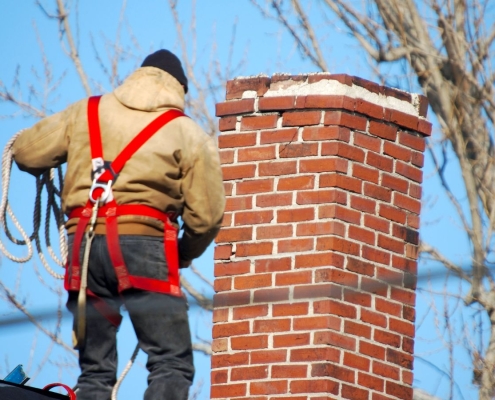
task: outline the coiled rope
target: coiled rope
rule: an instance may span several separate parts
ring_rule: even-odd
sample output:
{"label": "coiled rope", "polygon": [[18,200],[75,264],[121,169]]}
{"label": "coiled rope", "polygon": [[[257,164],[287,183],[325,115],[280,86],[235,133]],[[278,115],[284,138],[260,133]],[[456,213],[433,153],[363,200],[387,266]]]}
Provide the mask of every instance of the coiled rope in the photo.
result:
{"label": "coiled rope", "polygon": [[[21,130],[12,137],[5,146],[2,157],[2,188],[0,204],[0,226],[10,241],[16,245],[28,247],[26,256],[18,257],[9,252],[0,237],[0,251],[9,259],[17,263],[25,263],[33,257],[33,241],[42,264],[48,273],[56,279],[64,279],[64,274],[59,274],[52,269],[43,253],[39,231],[41,226],[42,218],[42,199],[43,189],[46,188],[47,198],[44,226],[45,245],[52,260],[59,266],[64,268],[67,262],[68,252],[67,238],[65,232],[65,219],[62,211],[61,200],[63,188],[63,173],[61,167],[53,168],[36,178],[36,189],[35,204],[33,214],[33,233],[28,235],[13,212],[9,204],[8,197],[13,160],[12,153],[12,147],[16,139],[24,130]],[[139,344],[135,349],[129,361],[119,377],[112,391],[112,400],[116,400],[118,391],[122,382],[132,366],[139,352]],[[52,214],[56,222],[59,235],[60,257],[56,255],[52,248],[50,238],[50,222]],[[12,223],[20,234],[21,239],[14,237],[8,227],[7,216],[11,219]],[[57,178],[59,186],[57,187],[55,178]]]}

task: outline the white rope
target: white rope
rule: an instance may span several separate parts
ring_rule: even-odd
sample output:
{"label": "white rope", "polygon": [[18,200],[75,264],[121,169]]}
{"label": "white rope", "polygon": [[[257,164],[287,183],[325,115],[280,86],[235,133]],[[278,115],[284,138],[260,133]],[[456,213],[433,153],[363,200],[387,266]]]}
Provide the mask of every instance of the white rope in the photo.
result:
{"label": "white rope", "polygon": [[[14,244],[27,247],[27,255],[20,257],[15,256],[8,251],[5,245],[0,238],[0,251],[9,259],[18,263],[24,263],[30,260],[33,254],[33,241],[35,245],[40,259],[44,267],[50,275],[57,279],[63,279],[63,274],[56,273],[50,266],[42,250],[42,246],[39,234],[42,219],[41,210],[41,200],[43,189],[46,185],[47,197],[47,202],[44,228],[45,232],[45,240],[49,255],[57,265],[64,267],[67,259],[67,240],[65,235],[63,214],[61,208],[57,201],[61,202],[61,193],[63,181],[62,173],[60,168],[58,168],[58,175],[60,190],[55,187],[55,169],[52,169],[48,172],[37,178],[35,204],[33,214],[33,233],[29,236],[20,224],[9,205],[8,198],[10,179],[13,161],[12,156],[12,147],[16,139],[22,132],[21,130],[11,138],[5,146],[2,158],[2,188],[0,206],[0,225],[9,240]],[[51,213],[53,213],[58,227],[61,257],[61,259],[57,257],[52,248],[50,241],[50,221]],[[12,223],[19,233],[22,239],[15,238],[9,230],[7,222],[7,216],[11,219]]]}
{"label": "white rope", "polygon": [[111,396],[111,400],[117,400],[117,394],[120,387],[124,379],[130,370],[136,359],[140,349],[139,345],[136,345],[136,346],[132,355],[121,374],[113,388]]}

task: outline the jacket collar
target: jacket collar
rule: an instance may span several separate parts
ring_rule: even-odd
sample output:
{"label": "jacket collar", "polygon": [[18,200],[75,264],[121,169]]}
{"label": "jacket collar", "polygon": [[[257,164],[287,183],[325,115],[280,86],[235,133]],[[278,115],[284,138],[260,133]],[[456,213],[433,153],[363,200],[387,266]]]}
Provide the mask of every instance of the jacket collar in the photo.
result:
{"label": "jacket collar", "polygon": [[169,108],[184,109],[184,89],[176,79],[168,73],[158,68],[152,67],[143,67],[138,69],[127,78],[122,85],[117,88],[113,92],[118,101],[127,107],[138,110],[145,111],[158,111]]}

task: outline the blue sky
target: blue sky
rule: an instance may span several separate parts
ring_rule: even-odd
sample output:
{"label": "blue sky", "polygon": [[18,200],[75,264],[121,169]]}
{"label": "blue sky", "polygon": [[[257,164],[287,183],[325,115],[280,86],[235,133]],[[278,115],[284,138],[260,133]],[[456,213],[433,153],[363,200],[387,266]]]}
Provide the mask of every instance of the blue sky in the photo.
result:
{"label": "blue sky", "polygon": [[[188,55],[197,59],[195,71],[200,80],[203,73],[218,65],[222,71],[228,63],[233,31],[237,36],[232,49],[233,65],[242,64],[230,77],[263,74],[270,75],[277,72],[302,73],[315,72],[316,68],[302,58],[289,37],[274,22],[263,20],[248,0],[203,0],[197,2],[195,35],[189,28],[191,1],[179,1],[179,9],[188,44]],[[29,98],[28,86],[44,89],[35,76],[43,77],[41,42],[55,78],[65,76],[56,92],[51,95],[49,113],[58,111],[85,96],[76,73],[60,46],[56,21],[48,19],[32,0],[20,0],[16,2],[0,1],[0,51],[2,58],[0,65],[0,80],[7,86],[12,85],[17,67],[24,100]],[[116,37],[121,1],[71,1],[71,20],[83,65],[90,77],[94,93],[112,89],[96,60],[92,40],[104,63],[108,65],[107,55]],[[168,2],[161,0],[127,0],[126,23],[121,33],[121,44],[129,53],[128,59],[120,65],[119,75],[123,77],[133,70],[148,53],[159,48],[168,48],[180,54],[175,28],[168,9]],[[445,251],[450,257],[464,257],[468,252],[452,209],[443,197],[427,156],[423,194],[422,237]],[[324,38],[324,49],[331,72],[355,75],[374,80],[374,76],[357,44],[344,34],[338,24],[332,25],[321,16],[316,5],[313,10],[317,25],[329,33]],[[36,373],[36,364],[45,357],[47,341],[29,324],[2,329],[0,333],[0,378],[18,363],[30,364],[30,373]],[[22,281],[21,291],[29,308],[40,309],[52,307],[57,298],[48,288],[42,285],[33,270],[33,263],[40,264],[36,259],[21,268],[2,257],[0,268],[0,278],[14,288]],[[442,368],[446,365],[445,352],[438,343],[430,344],[438,329],[442,334],[441,322],[436,321],[431,304],[443,305],[439,298],[419,292],[417,318],[421,322],[416,349],[419,354]],[[34,196],[34,179],[14,170],[10,201],[24,226],[29,227]],[[31,384],[39,386],[58,379],[73,385],[78,370],[58,367],[66,363],[74,363],[74,359],[55,349],[39,375]],[[122,387],[120,400],[139,398],[146,385],[145,359],[142,353]],[[448,393],[444,380],[424,362],[416,360],[416,385],[439,394]],[[13,134],[37,120],[18,116],[0,119],[0,144],[2,148]],[[119,334],[120,370],[131,354],[135,344],[134,334],[127,318]],[[191,327],[194,335],[207,340],[210,336],[210,315],[192,307]],[[197,373],[196,384],[203,387],[199,399],[208,399],[209,373],[209,360],[198,353],[196,357]],[[472,398],[474,392],[466,389],[470,384],[469,366],[458,345],[455,356],[467,365],[456,378],[463,389],[463,394],[453,398]],[[212,247],[195,263],[212,281],[213,277]],[[70,318],[62,324],[62,335],[70,344]],[[0,116],[9,115],[16,109],[0,102]],[[462,291],[454,280],[447,284],[453,291]],[[54,11],[52,1],[44,0],[47,10]],[[435,283],[440,292],[444,286],[441,279]],[[459,173],[454,167],[449,173],[454,177]],[[460,318],[455,328],[460,332],[462,322]],[[0,314],[5,312],[5,305],[0,302]],[[138,48],[131,45],[133,39],[140,43]],[[74,19],[76,4],[80,18]],[[59,370],[66,371],[58,377]],[[203,287],[206,294],[212,293]]]}

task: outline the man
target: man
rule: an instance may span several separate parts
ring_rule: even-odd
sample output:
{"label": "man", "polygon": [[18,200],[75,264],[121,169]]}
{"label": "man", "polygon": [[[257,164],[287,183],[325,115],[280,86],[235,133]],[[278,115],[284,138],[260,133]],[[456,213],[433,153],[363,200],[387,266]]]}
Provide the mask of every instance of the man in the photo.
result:
{"label": "man", "polygon": [[[69,253],[66,282],[69,293],[68,307],[74,313],[75,329],[78,334],[79,361],[81,372],[78,382],[78,400],[108,400],[116,380],[116,333],[120,320],[119,307],[125,303],[141,347],[148,355],[147,367],[149,374],[145,399],[187,399],[194,372],[186,303],[180,291],[177,268],[190,266],[192,260],[202,254],[217,234],[221,224],[225,202],[219,158],[215,143],[197,124],[181,113],[188,82],[178,58],[168,50],[160,50],[146,57],[141,66],[111,93],[101,97],[81,100],[59,113],[42,120],[19,136],[13,147],[14,159],[20,169],[36,176],[67,161],[67,168],[62,196],[63,211],[69,216],[66,226],[69,237]],[[140,131],[147,131],[147,137],[119,162],[123,150]],[[182,217],[184,231],[178,245],[178,261],[175,231],[177,215]],[[88,291],[77,292],[87,282]]]}

